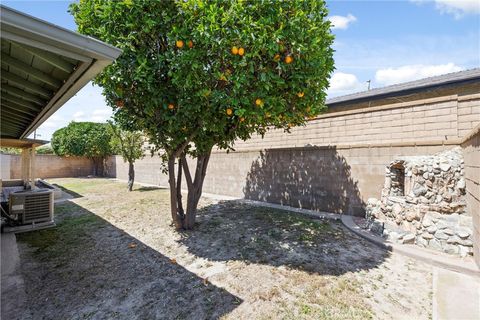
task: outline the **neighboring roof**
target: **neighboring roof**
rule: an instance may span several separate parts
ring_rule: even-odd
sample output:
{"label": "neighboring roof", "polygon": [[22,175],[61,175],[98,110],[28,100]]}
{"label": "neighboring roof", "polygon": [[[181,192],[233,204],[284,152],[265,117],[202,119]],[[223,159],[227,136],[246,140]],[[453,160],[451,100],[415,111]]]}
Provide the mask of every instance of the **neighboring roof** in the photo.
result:
{"label": "neighboring roof", "polygon": [[102,70],[121,54],[121,50],[97,40],[71,31],[1,5],[1,26],[0,30],[1,40],[1,119],[0,128],[2,141],[7,138],[18,139],[23,139],[27,137],[67,101],[74,95]]}
{"label": "neighboring roof", "polygon": [[421,91],[442,86],[447,86],[465,83],[472,83],[480,81],[480,68],[473,69],[426,78],[418,80],[389,86],[381,88],[377,88],[370,90],[328,99],[325,104],[329,107],[333,107],[342,104],[347,104],[358,103],[373,100],[415,93]]}

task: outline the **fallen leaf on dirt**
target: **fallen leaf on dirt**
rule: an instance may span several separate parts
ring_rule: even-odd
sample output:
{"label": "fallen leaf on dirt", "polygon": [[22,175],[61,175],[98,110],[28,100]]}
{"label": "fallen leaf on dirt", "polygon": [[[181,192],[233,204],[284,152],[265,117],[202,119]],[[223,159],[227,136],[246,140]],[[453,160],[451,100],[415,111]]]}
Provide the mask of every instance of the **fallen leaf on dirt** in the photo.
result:
{"label": "fallen leaf on dirt", "polygon": [[176,264],[177,262],[175,258],[171,258],[173,259],[170,259],[170,261],[172,264]]}
{"label": "fallen leaf on dirt", "polygon": [[134,248],[138,247],[137,246],[137,244],[132,242],[132,243],[129,244],[128,247],[133,249]]}
{"label": "fallen leaf on dirt", "polygon": [[207,286],[209,282],[208,283],[208,278],[204,278],[206,279],[203,279],[203,284]]}

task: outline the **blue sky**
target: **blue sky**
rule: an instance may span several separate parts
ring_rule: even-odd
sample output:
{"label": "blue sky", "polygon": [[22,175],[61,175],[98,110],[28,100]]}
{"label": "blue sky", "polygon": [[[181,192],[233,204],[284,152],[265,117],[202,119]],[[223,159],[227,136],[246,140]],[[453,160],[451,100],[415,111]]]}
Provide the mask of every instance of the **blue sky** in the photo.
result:
{"label": "blue sky", "polygon": [[[386,1],[327,1],[330,12],[330,18],[334,26],[332,31],[336,36],[334,47],[336,70],[332,77],[329,92],[330,97],[366,90],[369,79],[373,88],[476,67],[480,67],[480,0],[418,0]],[[73,120],[80,121],[104,121],[110,117],[112,111],[105,104],[100,88],[87,85],[37,130],[42,139],[49,140],[53,132]],[[67,12],[69,1],[1,1],[5,5],[72,30],[76,29],[73,19]]]}

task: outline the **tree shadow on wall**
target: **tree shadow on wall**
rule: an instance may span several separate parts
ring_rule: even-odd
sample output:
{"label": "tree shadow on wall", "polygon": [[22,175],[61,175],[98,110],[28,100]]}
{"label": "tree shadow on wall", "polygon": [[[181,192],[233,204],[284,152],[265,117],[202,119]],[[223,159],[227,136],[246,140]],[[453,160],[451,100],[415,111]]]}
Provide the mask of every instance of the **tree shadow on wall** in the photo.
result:
{"label": "tree shadow on wall", "polygon": [[336,147],[304,147],[303,148],[271,149],[262,151],[259,158],[253,162],[250,171],[247,176],[244,194],[246,199],[255,200],[327,212],[357,215],[364,215],[364,203],[361,197],[357,183],[351,176],[351,168],[344,157],[337,152]]}

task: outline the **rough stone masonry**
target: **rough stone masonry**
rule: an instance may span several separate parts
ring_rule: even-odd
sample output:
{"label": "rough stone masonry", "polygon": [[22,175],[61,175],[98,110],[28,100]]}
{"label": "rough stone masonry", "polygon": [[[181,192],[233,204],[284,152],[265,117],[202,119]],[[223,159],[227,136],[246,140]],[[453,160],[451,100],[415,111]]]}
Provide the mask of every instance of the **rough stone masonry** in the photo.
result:
{"label": "rough stone masonry", "polygon": [[417,245],[452,254],[464,256],[473,254],[473,247],[472,232],[473,224],[472,217],[467,215],[466,208],[466,185],[464,177],[464,162],[460,146],[431,156],[417,156],[403,157],[393,161],[386,168],[385,181],[380,200],[371,197],[367,202],[367,217],[372,223],[370,224],[372,231],[380,232],[391,241],[403,243],[413,243]]}

